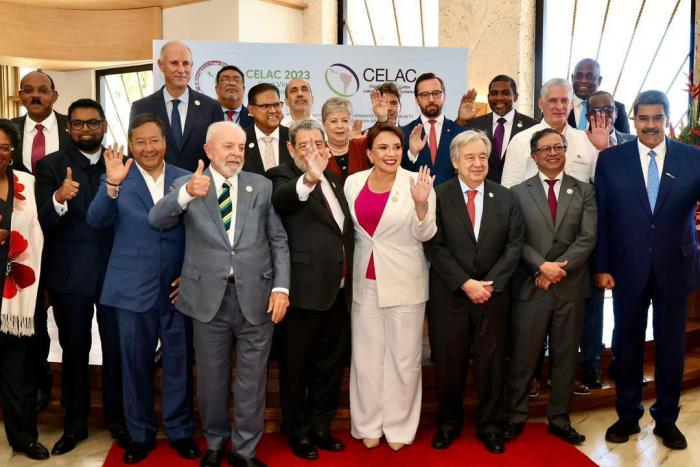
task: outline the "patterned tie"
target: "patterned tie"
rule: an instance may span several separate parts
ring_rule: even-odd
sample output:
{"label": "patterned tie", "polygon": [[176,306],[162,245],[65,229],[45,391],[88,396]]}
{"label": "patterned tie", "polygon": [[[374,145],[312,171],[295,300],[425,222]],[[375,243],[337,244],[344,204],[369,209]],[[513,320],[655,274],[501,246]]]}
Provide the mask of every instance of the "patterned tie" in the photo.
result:
{"label": "patterned tie", "polygon": [[497,126],[494,132],[493,137],[493,146],[494,152],[499,159],[503,158],[502,157],[502,152],[505,129],[504,125],[507,120],[501,117],[497,121]]}
{"label": "patterned tie", "polygon": [[182,142],[183,138],[181,121],[180,114],[178,110],[178,105],[182,102],[178,99],[172,100],[171,126],[176,145],[178,152],[182,147]]}
{"label": "patterned tie", "polygon": [[468,197],[467,206],[467,211],[473,228],[475,225],[475,204],[474,199],[478,192],[479,191],[471,189],[466,192]]}
{"label": "patterned tie", "polygon": [[234,116],[235,116],[237,112],[234,110],[227,110],[225,111],[226,117],[226,121],[235,122]]}
{"label": "patterned tie", "polygon": [[271,136],[264,136],[263,139],[265,143],[264,166],[265,170],[267,170],[276,166],[277,166],[273,144],[272,145],[274,138]]}
{"label": "patterned tie", "polygon": [[556,195],[554,189],[555,184],[557,183],[558,179],[544,181],[549,185],[547,196],[548,202],[553,223],[557,222],[556,221],[557,209],[557,200]]}
{"label": "patterned tie", "polygon": [[433,167],[435,164],[437,153],[437,142],[435,126],[436,120],[431,119],[427,121],[430,123],[429,142],[429,149],[432,163]]}
{"label": "patterned tie", "polygon": [[650,158],[648,166],[647,189],[647,192],[651,210],[653,213],[656,203],[658,194],[659,186],[659,173],[657,163],[655,159],[656,154],[653,150],[648,152],[648,155]]}
{"label": "patterned tie", "polygon": [[45,136],[43,132],[44,126],[41,124],[36,124],[35,127],[37,131],[32,143],[31,162],[31,168],[33,174],[37,162],[45,156]]}
{"label": "patterned tie", "polygon": [[225,180],[222,185],[222,189],[221,193],[218,198],[218,203],[224,226],[227,233],[230,228],[232,216],[232,200],[230,194],[230,182],[227,180]]}
{"label": "patterned tie", "polygon": [[586,101],[582,101],[581,106],[580,114],[579,115],[578,128],[579,130],[583,130],[585,131],[588,127],[588,122],[586,117],[587,109],[587,105]]}

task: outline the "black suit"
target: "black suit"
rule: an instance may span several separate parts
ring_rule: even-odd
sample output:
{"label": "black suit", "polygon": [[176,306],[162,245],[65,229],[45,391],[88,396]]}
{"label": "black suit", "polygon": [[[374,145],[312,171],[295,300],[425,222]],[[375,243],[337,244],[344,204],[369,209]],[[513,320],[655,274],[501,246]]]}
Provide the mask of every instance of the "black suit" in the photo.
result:
{"label": "black suit", "polygon": [[[509,283],[521,257],[525,233],[515,198],[509,190],[489,180],[485,181],[482,213],[478,241],[467,212],[465,198],[457,177],[436,188],[437,203],[436,216],[438,229],[436,235],[423,246],[430,265],[430,325],[433,335],[439,405],[438,418],[439,428],[457,433],[463,425],[463,399],[469,359],[473,346],[475,380],[479,398],[476,424],[478,433],[499,432],[503,408],[505,347],[508,333]],[[494,293],[485,304],[474,304],[460,287],[469,279],[493,281]]]}
{"label": "black suit", "polygon": [[[280,376],[280,396],[284,419],[282,429],[288,436],[304,436],[311,431],[328,431],[338,408],[338,399],[349,348],[350,323],[349,312],[351,301],[351,271],[346,271],[346,258],[353,257],[354,233],[350,212],[339,178],[327,169],[324,174],[343,212],[344,222],[342,231],[333,217],[323,195],[320,184],[316,185],[306,201],[300,201],[296,189],[297,182],[302,173],[292,161],[270,169],[267,173],[274,185],[272,200],[287,232],[290,252],[291,268],[290,306],[281,329]],[[344,276],[344,288],[339,287]]]}
{"label": "black suit", "polygon": [[[629,121],[626,110],[624,104],[617,101],[614,101],[615,106],[617,111],[617,116],[613,126],[618,131],[624,133],[630,133]],[[568,124],[574,128],[578,128],[574,111],[573,108],[568,117]]]}
{"label": "black suit", "polygon": [[[263,162],[263,156],[257,140],[255,129],[255,124],[245,128],[246,137],[245,156],[245,161],[242,170],[259,174],[264,176],[266,171]],[[287,147],[288,137],[289,132],[288,128],[280,125],[279,127],[279,142],[278,140],[279,156],[278,165],[282,165],[292,160]]]}
{"label": "black suit", "polygon": [[[62,402],[65,412],[64,429],[67,433],[86,434],[90,402],[90,388],[88,360],[91,343],[91,328],[94,309],[96,305],[103,357],[102,373],[103,377],[102,392],[105,424],[112,429],[120,427],[123,423],[120,357],[116,315],[113,309],[99,304],[99,298],[113,240],[113,229],[95,230],[86,223],[87,210],[98,189],[100,177],[106,172],[102,155],[94,166],[75,146],[71,145],[40,160],[36,166],[36,195],[39,220],[45,235],[43,283],[50,295],[59,332],[59,340],[63,351],[62,368]],[[54,194],[63,184],[68,166],[72,169],[73,180],[81,184],[76,198],[67,201],[68,209],[62,216],[57,213],[53,202]]]}
{"label": "black suit", "polygon": [[[31,167],[26,167],[23,160],[23,143],[24,129],[27,117],[27,115],[14,118],[10,120],[18,126],[20,134],[20,143],[15,149],[13,155],[13,169],[31,173]],[[54,111],[56,116],[59,141],[59,150],[67,147],[71,145],[70,137],[67,131],[68,120],[67,116]]]}
{"label": "black suit", "polygon": [[[505,148],[515,135],[539,123],[538,121],[528,116],[515,111],[511,133],[508,141],[503,141],[503,147]],[[500,184],[503,168],[507,154],[503,152],[503,158],[500,154],[496,154],[493,147],[489,159],[489,164],[488,179]],[[468,122],[468,128],[483,131],[493,143],[493,111],[489,113],[475,118]]]}
{"label": "black suit", "polygon": [[184,129],[182,133],[182,147],[178,150],[170,124],[170,120],[165,104],[163,88],[135,102],[131,106],[130,122],[138,115],[144,113],[150,113],[161,119],[166,127],[166,136],[167,150],[165,158],[166,162],[194,173],[201,158],[208,165],[208,159],[205,154],[203,147],[205,143],[207,130],[211,123],[224,120],[224,115],[219,103],[215,100],[190,88]]}

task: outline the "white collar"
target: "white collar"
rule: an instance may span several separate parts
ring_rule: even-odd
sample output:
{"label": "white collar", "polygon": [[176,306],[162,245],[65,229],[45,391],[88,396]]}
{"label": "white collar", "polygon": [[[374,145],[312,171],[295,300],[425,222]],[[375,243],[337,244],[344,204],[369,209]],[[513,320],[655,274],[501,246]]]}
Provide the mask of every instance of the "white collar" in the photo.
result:
{"label": "white collar", "polygon": [[558,180],[561,185],[563,179],[564,171],[562,170],[561,172],[556,175],[553,179],[548,178],[547,176],[540,171],[538,171],[538,174],[542,182],[542,184],[546,184],[546,181],[556,179],[554,180]]}
{"label": "white collar", "polygon": [[157,183],[163,178],[165,171],[165,163],[163,160],[163,169],[157,179],[153,179],[153,177],[143,168],[137,163],[139,162],[134,161],[136,166],[140,172],[147,184],[150,179],[153,183]]}
{"label": "white collar", "polygon": [[176,98],[174,97],[168,92],[166,87],[164,85],[163,90],[164,99],[166,103],[173,101],[171,100],[177,99],[181,102],[187,105],[189,101],[189,87],[186,88],[185,92],[183,92],[183,94]]}
{"label": "white collar", "polygon": [[214,184],[216,194],[217,192],[218,194],[225,180],[228,181],[231,187],[237,186],[236,185],[238,177],[238,173],[228,178],[225,177],[217,171],[214,167],[210,165],[209,168],[212,175],[212,180]]}
{"label": "white collar", "polygon": [[257,126],[255,123],[254,128],[254,130],[256,135],[256,139],[259,140],[263,139],[267,137],[271,137],[277,141],[279,141],[279,126],[271,133],[269,135],[265,135]]}
{"label": "white collar", "polygon": [[512,108],[509,112],[502,116],[499,115],[494,112],[492,112],[493,120],[492,122],[494,125],[498,123],[497,122],[499,118],[503,118],[507,121],[505,122],[510,124],[514,121],[515,109],[516,108]]}
{"label": "white collar", "polygon": [[25,129],[30,130],[35,130],[35,126],[40,123],[47,131],[51,131],[57,124],[57,119],[54,111],[52,110],[49,116],[41,122],[36,122],[30,118],[28,114],[26,115]]}
{"label": "white collar", "polygon": [[462,192],[463,193],[464,193],[470,190],[476,190],[479,194],[483,196],[484,191],[485,187],[485,183],[484,181],[479,185],[475,188],[470,188],[458,175],[457,179],[458,178]]}

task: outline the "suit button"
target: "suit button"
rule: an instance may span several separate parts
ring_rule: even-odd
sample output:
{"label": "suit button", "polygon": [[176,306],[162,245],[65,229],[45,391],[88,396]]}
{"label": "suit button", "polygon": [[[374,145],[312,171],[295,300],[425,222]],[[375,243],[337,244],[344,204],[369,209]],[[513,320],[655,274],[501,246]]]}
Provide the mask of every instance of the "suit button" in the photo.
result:
{"label": "suit button", "polygon": [[233,250],[231,252],[232,257],[233,256],[237,253]]}
{"label": "suit button", "polygon": [[653,248],[651,247],[649,247],[649,253],[652,253],[653,252]]}
{"label": "suit button", "polygon": [[655,230],[655,224],[651,224],[650,228],[653,230],[654,228]]}

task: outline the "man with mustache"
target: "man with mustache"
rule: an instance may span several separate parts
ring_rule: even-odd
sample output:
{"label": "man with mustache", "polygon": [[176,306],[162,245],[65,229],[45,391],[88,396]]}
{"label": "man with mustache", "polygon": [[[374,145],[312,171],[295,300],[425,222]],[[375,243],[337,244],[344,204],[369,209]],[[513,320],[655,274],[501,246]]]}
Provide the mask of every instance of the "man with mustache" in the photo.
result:
{"label": "man with mustache", "polygon": [[[586,101],[598,88],[603,80],[600,74],[600,65],[595,59],[585,58],[577,63],[571,78],[574,94],[573,103],[573,107],[568,116],[568,121],[571,126],[585,131],[589,126],[587,114],[590,109]],[[614,101],[614,105],[616,109],[616,116],[614,122],[614,126],[617,131],[624,133],[630,133],[630,128],[625,107],[621,102]]]}
{"label": "man with mustache", "polygon": [[649,304],[653,302],[653,322],[655,346],[655,385],[657,400],[649,410],[655,421],[654,434],[662,439],[665,446],[671,449],[686,449],[687,441],[676,425],[684,363],[687,296],[697,286],[698,256],[694,217],[696,205],[700,198],[700,152],[697,148],[676,142],[664,137],[670,114],[668,97],[660,91],[650,90],[639,94],[634,102],[634,125],[638,136],[637,140],[613,147],[601,153],[596,173],[595,187],[599,213],[598,243],[594,257],[594,276],[597,287],[613,289],[613,306],[617,341],[615,350],[617,409],[619,419],[606,431],[606,442],[625,443],[629,436],[640,432],[639,419],[643,416],[642,395],[643,353]]}
{"label": "man with mustache", "polygon": [[215,90],[219,104],[220,104],[226,120],[236,123],[243,128],[246,128],[252,124],[252,120],[249,114],[248,109],[243,103],[243,99],[245,88],[245,79],[243,71],[236,66],[232,65],[226,65],[217,72]]}
{"label": "man with mustache", "polygon": [[291,112],[282,119],[280,124],[285,127],[289,127],[294,122],[303,119],[313,118],[311,115],[311,108],[314,100],[310,85],[305,79],[292,79],[287,84],[285,88],[285,94],[286,104]]}

